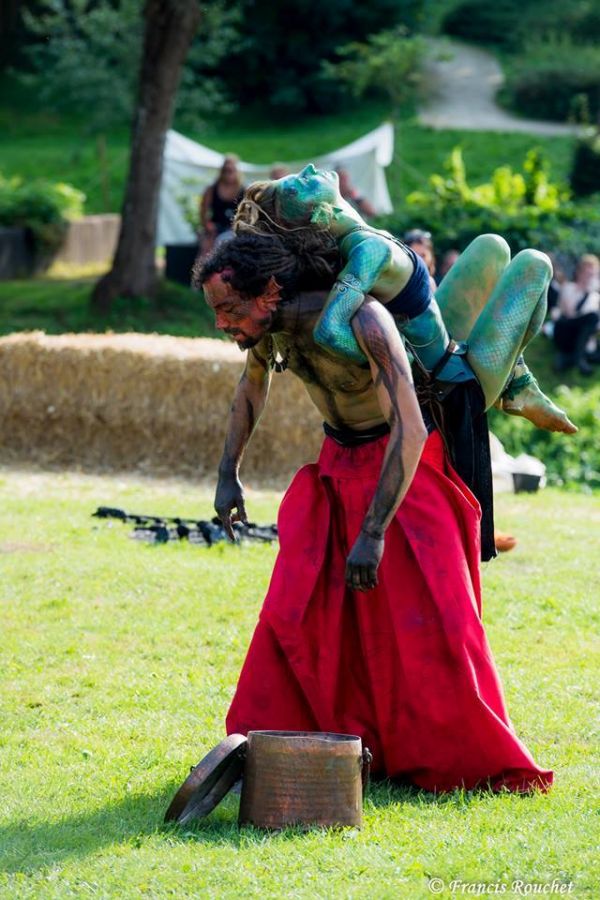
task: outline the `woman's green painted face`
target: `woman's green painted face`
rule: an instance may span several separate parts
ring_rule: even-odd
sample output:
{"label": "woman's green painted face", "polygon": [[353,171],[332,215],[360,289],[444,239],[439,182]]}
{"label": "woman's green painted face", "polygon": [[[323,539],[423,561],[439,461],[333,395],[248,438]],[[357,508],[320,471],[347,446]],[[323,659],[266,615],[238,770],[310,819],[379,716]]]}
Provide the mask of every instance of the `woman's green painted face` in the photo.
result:
{"label": "woman's green painted face", "polygon": [[273,182],[276,191],[279,196],[281,213],[288,221],[301,221],[320,204],[340,205],[341,199],[339,191],[339,180],[336,172],[316,169],[313,164],[309,164],[299,173],[286,176]]}

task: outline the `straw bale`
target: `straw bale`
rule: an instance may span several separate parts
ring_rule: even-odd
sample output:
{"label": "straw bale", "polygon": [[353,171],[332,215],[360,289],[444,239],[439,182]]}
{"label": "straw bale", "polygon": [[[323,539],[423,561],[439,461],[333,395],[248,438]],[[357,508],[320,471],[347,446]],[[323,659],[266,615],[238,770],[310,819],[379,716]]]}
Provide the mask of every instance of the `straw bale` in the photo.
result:
{"label": "straw bale", "polygon": [[[179,474],[197,477],[214,477],[223,446],[228,409],[245,361],[237,347],[224,341],[135,334],[73,335],[47,336],[41,331],[0,337],[0,459],[28,461],[43,465],[76,466],[92,469],[139,469],[149,472]],[[268,406],[250,445],[243,466],[245,478],[249,483],[285,483],[300,465],[315,458],[322,437],[320,419],[299,380],[289,373],[274,375]]]}

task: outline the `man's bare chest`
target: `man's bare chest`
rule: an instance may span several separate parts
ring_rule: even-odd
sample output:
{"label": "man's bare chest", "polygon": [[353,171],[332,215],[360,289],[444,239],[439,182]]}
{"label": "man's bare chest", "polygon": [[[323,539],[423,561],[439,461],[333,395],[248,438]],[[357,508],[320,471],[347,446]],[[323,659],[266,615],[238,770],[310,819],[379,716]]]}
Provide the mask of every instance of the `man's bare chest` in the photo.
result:
{"label": "man's bare chest", "polygon": [[372,388],[372,376],[369,368],[350,363],[345,360],[317,347],[313,339],[295,335],[278,334],[273,336],[273,347],[276,359],[285,361],[287,368],[308,385],[330,392],[353,395],[362,393]]}

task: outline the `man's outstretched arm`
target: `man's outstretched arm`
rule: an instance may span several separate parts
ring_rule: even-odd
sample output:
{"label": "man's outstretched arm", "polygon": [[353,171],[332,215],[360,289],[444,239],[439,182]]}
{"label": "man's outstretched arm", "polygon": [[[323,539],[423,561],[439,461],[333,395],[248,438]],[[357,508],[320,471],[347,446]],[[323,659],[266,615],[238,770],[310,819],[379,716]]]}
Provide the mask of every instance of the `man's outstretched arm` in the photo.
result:
{"label": "man's outstretched arm", "polygon": [[377,585],[377,569],[383,553],[385,531],[412,482],[427,435],[417,400],[407,355],[393,319],[380,303],[368,300],[359,310],[352,321],[355,334],[369,361],[380,406],[390,426],[390,434],[376,491],[365,517],[361,531],[348,557],[346,569],[346,582],[355,590],[367,590]]}
{"label": "man's outstretched arm", "polygon": [[268,349],[266,341],[271,340],[267,338],[248,352],[245,368],[236,390],[230,411],[223,454],[219,466],[218,482],[215,499],[215,509],[229,537],[234,540],[231,512],[235,509],[239,520],[247,522],[243,487],[239,478],[239,470],[244,452],[253,431],[264,408],[268,395],[271,374],[268,363]]}

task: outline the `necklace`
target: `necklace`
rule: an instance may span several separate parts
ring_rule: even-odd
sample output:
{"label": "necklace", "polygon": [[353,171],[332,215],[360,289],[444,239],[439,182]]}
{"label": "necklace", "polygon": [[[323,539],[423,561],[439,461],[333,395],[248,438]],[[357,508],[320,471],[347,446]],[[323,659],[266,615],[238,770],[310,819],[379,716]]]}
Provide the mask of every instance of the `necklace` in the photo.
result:
{"label": "necklace", "polygon": [[289,347],[286,351],[285,355],[277,359],[276,355],[273,348],[273,343],[271,340],[268,356],[269,367],[277,373],[283,372],[287,369],[289,361]]}
{"label": "necklace", "polygon": [[[283,373],[288,367],[290,352],[290,347],[288,347],[283,355],[277,354],[274,349],[272,337],[269,343],[268,360],[269,366],[277,373]],[[299,298],[296,298],[296,305],[294,326],[291,333],[294,335],[297,329],[300,310]]]}

